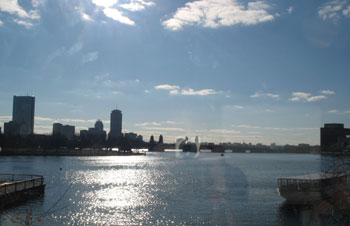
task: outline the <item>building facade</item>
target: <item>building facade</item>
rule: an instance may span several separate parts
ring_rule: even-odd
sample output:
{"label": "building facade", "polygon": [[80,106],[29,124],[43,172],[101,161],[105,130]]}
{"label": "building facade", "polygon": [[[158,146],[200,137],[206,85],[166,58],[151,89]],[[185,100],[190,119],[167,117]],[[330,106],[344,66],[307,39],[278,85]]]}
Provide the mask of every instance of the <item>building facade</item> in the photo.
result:
{"label": "building facade", "polygon": [[62,135],[69,140],[72,140],[74,138],[75,134],[75,126],[65,125],[60,124],[62,123],[54,123],[53,126],[53,133],[51,133],[55,136],[56,135]]}
{"label": "building facade", "polygon": [[116,109],[111,112],[110,123],[110,130],[109,137],[112,138],[117,138],[122,136],[122,113],[121,111]]}
{"label": "building facade", "polygon": [[349,145],[348,140],[348,136],[350,136],[350,129],[344,128],[344,124],[334,123],[330,123],[332,124],[324,124],[324,127],[320,128],[320,141],[321,151],[324,152],[344,151],[347,147]]}
{"label": "building facade", "polygon": [[6,125],[4,129],[5,134],[10,135],[18,135],[23,136],[30,135],[34,133],[34,125],[35,103],[35,97],[29,96],[14,96],[13,99],[13,106],[12,121],[5,123]]}

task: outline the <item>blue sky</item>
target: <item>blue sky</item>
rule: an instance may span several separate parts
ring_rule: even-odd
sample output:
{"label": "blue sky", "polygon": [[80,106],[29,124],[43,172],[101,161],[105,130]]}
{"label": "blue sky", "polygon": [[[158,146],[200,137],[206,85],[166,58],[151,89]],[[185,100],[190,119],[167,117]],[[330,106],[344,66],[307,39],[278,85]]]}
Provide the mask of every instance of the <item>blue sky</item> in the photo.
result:
{"label": "blue sky", "polygon": [[199,135],[201,141],[293,144],[304,143],[319,144],[319,129],[324,123],[339,122],[350,128],[349,84],[350,80],[350,1],[276,1],[210,0],[180,1],[164,0],[59,0],[34,0],[30,1],[0,0],[0,124],[11,119],[13,95],[36,95],[35,133],[51,133],[54,121],[76,126],[76,131],[93,126],[96,119],[101,119],[108,131],[110,112],[116,107],[123,111],[123,131],[140,133],[147,141],[150,135],[163,135],[166,141],[171,142],[179,137]]}

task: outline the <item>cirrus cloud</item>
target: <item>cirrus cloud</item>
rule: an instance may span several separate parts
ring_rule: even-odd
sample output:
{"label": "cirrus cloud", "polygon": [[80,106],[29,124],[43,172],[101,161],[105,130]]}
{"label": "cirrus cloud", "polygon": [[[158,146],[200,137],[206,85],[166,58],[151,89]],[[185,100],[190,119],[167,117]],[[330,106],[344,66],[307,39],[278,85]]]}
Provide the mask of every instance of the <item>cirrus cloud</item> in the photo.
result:
{"label": "cirrus cloud", "polygon": [[184,7],[177,9],[173,17],[167,20],[163,21],[163,26],[174,31],[182,29],[185,25],[195,25],[204,27],[215,28],[225,26],[231,26],[239,24],[246,25],[252,25],[273,20],[274,16],[267,11],[270,7],[268,4],[262,1],[250,2],[246,6],[240,3],[236,0],[198,0],[196,1],[186,3]]}
{"label": "cirrus cloud", "polygon": [[333,1],[329,1],[324,4],[319,8],[318,12],[319,18],[320,16],[322,20],[333,20],[334,22],[338,21],[341,17],[342,15],[346,17],[350,17],[350,5],[347,1],[339,0],[331,0]]}

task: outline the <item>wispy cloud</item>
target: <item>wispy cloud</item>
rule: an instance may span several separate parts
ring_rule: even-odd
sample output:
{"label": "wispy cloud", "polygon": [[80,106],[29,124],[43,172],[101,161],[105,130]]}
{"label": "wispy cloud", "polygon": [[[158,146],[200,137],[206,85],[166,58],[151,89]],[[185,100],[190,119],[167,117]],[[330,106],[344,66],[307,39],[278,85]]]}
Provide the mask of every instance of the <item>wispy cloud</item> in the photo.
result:
{"label": "wispy cloud", "polygon": [[321,94],[328,95],[333,95],[336,93],[334,91],[328,90],[324,90],[320,91]]}
{"label": "wispy cloud", "polygon": [[212,129],[208,131],[210,132],[218,134],[237,134],[241,132],[239,131],[234,130],[220,129]]}
{"label": "wispy cloud", "polygon": [[320,7],[318,11],[318,15],[320,16],[322,20],[331,20],[335,22],[339,20],[340,19],[342,15],[348,17],[350,17],[350,5],[348,1],[340,0],[333,0],[327,2]]}
{"label": "wispy cloud", "polygon": [[138,0],[138,1],[133,0],[128,3],[124,4],[122,4],[118,5],[122,8],[126,9],[130,11],[139,11],[143,10],[148,6],[153,6],[156,4],[153,2],[149,2],[142,0]]}
{"label": "wispy cloud", "polygon": [[203,96],[212,95],[218,93],[213,89],[208,89],[198,90],[196,91],[190,88],[191,89],[185,89],[181,90],[181,94],[184,95],[196,95]]}
{"label": "wispy cloud", "polygon": [[91,16],[83,12],[81,12],[81,18],[83,21],[87,21],[90,22],[94,21]]}
{"label": "wispy cloud", "polygon": [[79,41],[79,42],[76,43],[69,48],[67,52],[67,55],[70,56],[77,53],[82,49],[83,45],[83,43]]}
{"label": "wispy cloud", "polygon": [[279,94],[265,93],[259,93],[257,92],[250,96],[252,98],[256,98],[269,97],[274,99],[277,100],[281,97],[280,96]]}
{"label": "wispy cloud", "polygon": [[246,125],[233,125],[233,127],[241,128],[252,129],[257,129],[262,128],[260,126]]}
{"label": "wispy cloud", "polygon": [[181,87],[174,85],[162,84],[164,85],[158,85],[154,87],[154,88],[158,90],[160,89],[169,90],[173,90],[178,89]]}
{"label": "wispy cloud", "polygon": [[328,113],[331,114],[338,114],[339,115],[350,114],[350,110],[340,111],[341,110],[332,109],[334,110],[329,110]]}
{"label": "wispy cloud", "polygon": [[233,109],[237,110],[241,110],[245,108],[244,107],[240,105],[235,105],[234,104]]}
{"label": "wispy cloud", "polygon": [[295,127],[296,128],[279,127],[268,127],[252,125],[246,125],[242,124],[244,125],[232,125],[232,127],[244,129],[252,129],[263,130],[280,131],[304,131],[315,130],[319,130],[319,128]]}
{"label": "wispy cloud", "polygon": [[[102,10],[105,16],[126,25],[135,25],[135,22],[123,13],[123,10],[133,11],[133,12],[145,10],[147,6],[148,7],[153,6],[156,4],[153,2],[142,0],[131,0],[128,2],[123,1],[122,4],[118,4],[119,0],[92,0],[92,4],[93,3],[97,6],[98,6],[97,10]],[[88,17],[86,18],[90,18],[92,17]]]}
{"label": "wispy cloud", "polygon": [[98,6],[105,7],[110,7],[114,5],[119,1],[117,0],[92,0],[92,2]]}
{"label": "wispy cloud", "polygon": [[142,127],[142,129],[150,130],[163,131],[186,131],[182,128],[174,127]]}
{"label": "wispy cloud", "polygon": [[287,11],[290,15],[293,11],[294,9],[291,5],[287,10]]}
{"label": "wispy cloud", "polygon": [[154,87],[157,90],[169,90],[169,94],[173,95],[182,94],[180,95],[192,96],[190,95],[195,96],[193,95],[203,96],[212,95],[217,93],[218,92],[213,89],[209,89],[195,90],[191,88],[187,89],[181,89],[180,91],[180,86],[175,85],[163,84],[162,85],[158,85]]}
{"label": "wispy cloud", "polygon": [[139,127],[154,126],[170,125],[180,124],[178,122],[170,121],[161,121],[159,122],[150,122],[136,123],[135,126]]}
{"label": "wispy cloud", "polygon": [[311,102],[318,101],[324,99],[328,98],[327,97],[323,95],[313,96],[309,93],[301,92],[293,92],[292,95],[292,97],[288,99],[291,101],[297,102],[298,101],[304,101]]}
{"label": "wispy cloud", "polygon": [[83,56],[82,61],[84,64],[90,62],[92,62],[98,59],[98,52],[89,52],[89,53]]}
{"label": "wispy cloud", "polygon": [[215,28],[223,26],[231,26],[239,24],[246,25],[252,25],[273,20],[275,16],[268,12],[270,5],[262,1],[249,2],[246,6],[235,0],[198,0],[196,1],[186,3],[184,7],[179,8],[170,19],[163,21],[163,25],[168,29],[176,31],[181,29],[187,25],[195,25],[204,27]]}
{"label": "wispy cloud", "polygon": [[42,3],[42,1],[38,0],[33,0],[32,2],[31,9],[27,11],[25,10],[24,10],[22,6],[20,6],[19,2],[15,0],[4,0],[0,1],[0,11],[3,12],[10,14],[15,17],[13,21],[18,24],[24,26],[29,29],[33,26],[33,21],[38,20],[40,17],[38,8]]}
{"label": "wispy cloud", "polygon": [[71,56],[79,52],[80,52],[83,47],[83,42],[79,41],[70,46],[71,47],[61,46],[61,47],[57,49],[48,56],[47,61],[48,63],[62,56]]}
{"label": "wispy cloud", "polygon": [[135,25],[135,22],[127,17],[123,15],[124,14],[120,11],[116,9],[112,8],[105,8],[103,11],[106,16],[114,20],[124,24],[131,25]]}

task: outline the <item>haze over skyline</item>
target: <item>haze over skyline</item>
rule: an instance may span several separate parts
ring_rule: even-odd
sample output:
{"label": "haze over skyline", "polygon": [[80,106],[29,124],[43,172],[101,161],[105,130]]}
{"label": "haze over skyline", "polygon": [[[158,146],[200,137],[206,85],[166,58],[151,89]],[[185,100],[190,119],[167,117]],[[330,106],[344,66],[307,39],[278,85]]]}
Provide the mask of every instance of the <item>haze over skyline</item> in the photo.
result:
{"label": "haze over skyline", "polygon": [[350,64],[350,1],[276,1],[206,0],[185,1],[157,0],[109,0],[53,1],[43,0],[21,1],[0,1],[0,127],[7,121],[11,120],[13,95],[35,95],[35,133],[51,133],[53,122],[75,125],[77,131],[93,126],[97,119],[101,119],[108,131],[111,111],[117,107],[123,114],[123,131],[141,134],[147,142],[151,134],[157,138],[162,133],[166,142],[173,142],[178,137],[200,137],[201,141],[294,144],[302,143],[319,144],[319,129],[324,123],[339,122],[350,128],[350,106],[349,102]]}

